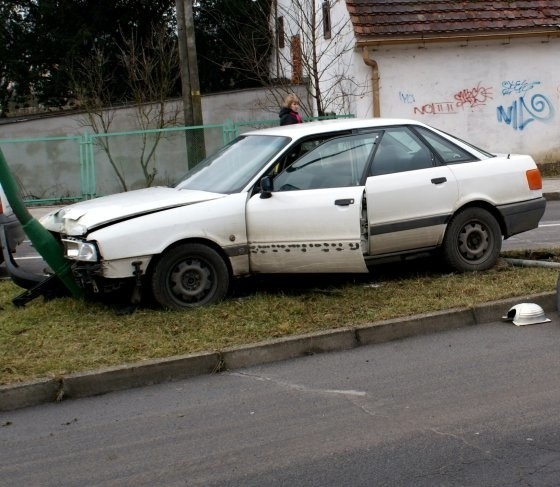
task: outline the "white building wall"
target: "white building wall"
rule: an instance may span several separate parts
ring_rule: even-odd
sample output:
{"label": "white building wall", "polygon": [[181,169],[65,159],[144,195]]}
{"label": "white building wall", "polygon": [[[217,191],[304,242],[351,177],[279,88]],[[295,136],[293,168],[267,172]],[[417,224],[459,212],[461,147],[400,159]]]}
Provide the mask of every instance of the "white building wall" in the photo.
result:
{"label": "white building wall", "polygon": [[[557,61],[560,50],[560,38],[514,38],[506,41],[491,40],[485,42],[437,43],[369,48],[369,57],[377,63],[379,72],[380,98],[380,116],[388,118],[413,118],[450,132],[491,151],[530,153],[539,162],[560,161],[560,72]],[[372,68],[365,65],[361,47],[351,54],[353,89],[349,91],[347,83],[337,83],[336,76],[323,75],[324,90],[336,85],[343,92],[345,103],[332,108],[337,113],[351,113],[359,117],[372,117],[374,112],[372,88]],[[351,25],[344,0],[333,0],[331,4],[331,20],[333,25]],[[346,45],[349,39],[355,44],[354,31],[350,28],[342,33],[338,46]],[[343,56],[329,68],[333,73],[347,63],[347,56]],[[326,42],[319,38],[318,48],[324,48]],[[283,4],[292,5],[291,0],[279,0]],[[318,0],[317,7],[319,12],[322,1]]]}
{"label": "white building wall", "polygon": [[[320,80],[321,97],[324,112],[342,115],[354,114],[356,97],[367,94],[369,86],[355,76],[354,43],[353,29],[344,0],[330,0],[331,38],[324,38],[323,0],[278,0],[276,14],[284,20],[285,47],[279,50],[278,56],[273,56],[271,66],[272,75],[282,78],[292,79],[293,67],[292,38],[297,35],[300,40],[303,62],[303,77],[311,96],[302,99],[306,113],[318,116],[317,106],[313,99],[316,93],[313,69],[317,68],[317,75]],[[316,65],[313,59],[313,52],[317,52]]]}
{"label": "white building wall", "polygon": [[560,146],[558,136],[560,125],[560,73],[555,62],[560,48],[560,40],[555,39],[543,43],[539,40],[517,39],[505,44],[498,42],[439,45],[434,44],[421,48],[412,46],[371,51],[370,56],[378,62],[380,81],[380,109],[382,117],[400,117],[417,119],[462,137],[478,145],[500,152],[529,152],[539,160],[556,156]]}

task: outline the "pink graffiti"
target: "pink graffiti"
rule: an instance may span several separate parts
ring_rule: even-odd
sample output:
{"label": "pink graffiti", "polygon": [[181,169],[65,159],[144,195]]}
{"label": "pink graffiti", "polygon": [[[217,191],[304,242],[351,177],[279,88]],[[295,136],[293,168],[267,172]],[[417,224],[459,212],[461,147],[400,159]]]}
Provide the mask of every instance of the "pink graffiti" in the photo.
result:
{"label": "pink graffiti", "polygon": [[457,107],[463,107],[468,104],[471,108],[480,105],[484,105],[488,99],[492,99],[491,87],[485,87],[480,85],[480,82],[476,87],[468,89],[464,89],[455,94],[454,97],[455,98]]}

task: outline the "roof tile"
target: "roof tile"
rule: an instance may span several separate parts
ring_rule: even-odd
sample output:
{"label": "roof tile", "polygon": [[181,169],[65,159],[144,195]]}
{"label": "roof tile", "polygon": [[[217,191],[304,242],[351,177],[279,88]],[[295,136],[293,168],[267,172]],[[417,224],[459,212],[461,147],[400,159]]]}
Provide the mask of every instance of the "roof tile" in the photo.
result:
{"label": "roof tile", "polygon": [[560,0],[504,0],[498,1],[476,0],[346,0],[347,5],[357,38],[372,40],[408,36],[448,34],[498,33],[531,31],[535,29],[557,31],[560,24]]}

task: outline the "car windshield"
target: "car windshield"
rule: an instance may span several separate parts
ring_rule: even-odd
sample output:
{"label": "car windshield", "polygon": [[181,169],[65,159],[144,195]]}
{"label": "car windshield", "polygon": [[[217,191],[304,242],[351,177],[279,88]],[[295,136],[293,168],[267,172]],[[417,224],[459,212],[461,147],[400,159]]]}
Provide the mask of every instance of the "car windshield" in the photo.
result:
{"label": "car windshield", "polygon": [[175,187],[179,189],[187,189],[229,194],[237,192],[244,188],[255,175],[265,167],[268,162],[290,142],[289,138],[277,136],[259,135],[250,135],[246,136],[240,136],[213,155],[207,158],[189,171]]}

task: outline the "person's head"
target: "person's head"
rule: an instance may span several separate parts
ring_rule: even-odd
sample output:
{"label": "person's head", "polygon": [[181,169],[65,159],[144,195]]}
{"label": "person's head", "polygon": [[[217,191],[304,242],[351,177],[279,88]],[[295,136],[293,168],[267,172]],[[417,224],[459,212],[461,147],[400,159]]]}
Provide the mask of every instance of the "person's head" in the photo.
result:
{"label": "person's head", "polygon": [[284,107],[285,107],[297,112],[299,108],[299,102],[297,96],[294,94],[290,94],[286,96],[284,103]]}

